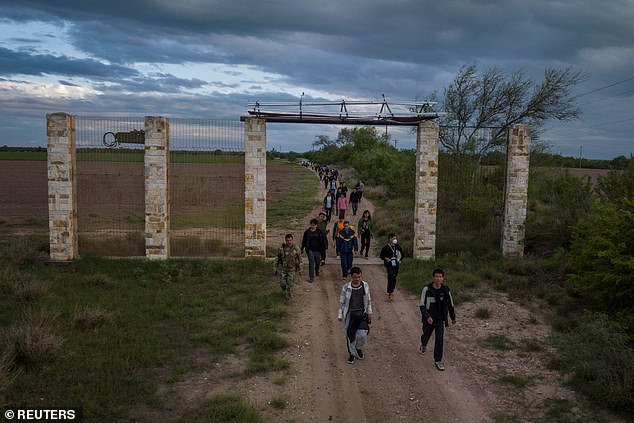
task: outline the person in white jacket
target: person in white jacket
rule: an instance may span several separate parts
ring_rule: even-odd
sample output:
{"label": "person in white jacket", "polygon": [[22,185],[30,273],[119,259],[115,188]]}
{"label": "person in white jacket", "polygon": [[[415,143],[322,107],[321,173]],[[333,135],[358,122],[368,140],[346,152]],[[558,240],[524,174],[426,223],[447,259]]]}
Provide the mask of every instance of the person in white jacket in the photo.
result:
{"label": "person in white jacket", "polygon": [[338,314],[338,320],[344,322],[344,332],[346,335],[347,347],[349,355],[347,362],[353,364],[356,358],[363,360],[365,357],[363,350],[369,332],[369,328],[372,318],[372,310],[370,288],[368,283],[362,280],[362,272],[360,268],[355,266],[350,269],[351,281],[343,285],[340,296]]}

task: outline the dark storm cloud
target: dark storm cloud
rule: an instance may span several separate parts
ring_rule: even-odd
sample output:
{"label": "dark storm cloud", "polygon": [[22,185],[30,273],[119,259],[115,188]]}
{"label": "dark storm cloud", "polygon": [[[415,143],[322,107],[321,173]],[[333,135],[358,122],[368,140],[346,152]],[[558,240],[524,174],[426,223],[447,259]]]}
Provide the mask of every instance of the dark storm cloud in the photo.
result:
{"label": "dark storm cloud", "polygon": [[[594,0],[445,0],[441,2],[426,0],[374,1],[370,0],[274,1],[230,0],[115,0],[106,2],[90,0],[25,0],[15,1],[0,0],[0,14],[6,22],[44,22],[63,29],[66,40],[87,59],[42,52],[40,41],[54,36],[47,33],[12,38],[12,47],[0,44],[0,76],[21,79],[27,75],[51,75],[61,77],[66,85],[76,84],[72,77],[94,79],[92,86],[101,92],[98,103],[91,99],[65,100],[69,110],[137,111],[144,114],[160,105],[160,114],[217,113],[219,117],[243,113],[247,100],[297,100],[302,91],[319,90],[337,97],[377,98],[384,92],[388,98],[414,99],[444,89],[462,65],[477,62],[481,70],[494,65],[511,72],[521,69],[534,80],[541,80],[545,66],[574,67],[590,76],[577,90],[582,94],[634,75],[634,8],[631,0],[621,0],[599,3]],[[571,145],[590,136],[611,137],[605,127],[590,126],[627,118],[622,111],[633,109],[631,95],[613,96],[634,87],[634,81],[616,91],[604,91],[580,98],[584,111],[578,134],[565,140],[555,131],[551,139]],[[272,73],[275,80],[245,80],[243,69],[238,69],[226,80],[205,81],[163,73],[160,66],[184,64],[224,64]],[[274,91],[273,82],[298,88],[296,95]],[[241,78],[245,93],[221,94],[240,87],[235,78]],[[627,145],[627,134],[614,138],[619,145]],[[198,89],[212,90],[208,95],[191,94]],[[24,98],[24,106],[39,100]],[[170,102],[159,102],[169,93]],[[157,72],[138,71],[155,67]]]}
{"label": "dark storm cloud", "polygon": [[124,78],[138,75],[137,71],[123,66],[115,65],[107,65],[93,59],[80,59],[62,56],[55,56],[47,54],[33,54],[29,52],[15,51],[0,47],[0,75],[10,76],[15,75],[34,75],[38,76],[47,75],[52,75],[75,76],[89,78],[111,79]]}

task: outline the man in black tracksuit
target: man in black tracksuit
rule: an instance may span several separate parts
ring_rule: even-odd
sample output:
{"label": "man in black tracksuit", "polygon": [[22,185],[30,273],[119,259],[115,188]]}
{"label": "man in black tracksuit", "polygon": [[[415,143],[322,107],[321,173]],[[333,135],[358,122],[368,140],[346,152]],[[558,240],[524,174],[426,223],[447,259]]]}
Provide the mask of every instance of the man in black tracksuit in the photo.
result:
{"label": "man in black tracksuit", "polygon": [[422,290],[420,304],[419,306],[422,314],[423,332],[421,339],[420,353],[425,354],[427,343],[435,330],[434,361],[438,370],[444,370],[444,366],[442,362],[443,352],[443,339],[445,326],[448,326],[448,314],[453,324],[455,324],[456,318],[454,305],[449,287],[443,284],[445,274],[442,269],[436,269],[432,272],[433,282],[425,286]]}

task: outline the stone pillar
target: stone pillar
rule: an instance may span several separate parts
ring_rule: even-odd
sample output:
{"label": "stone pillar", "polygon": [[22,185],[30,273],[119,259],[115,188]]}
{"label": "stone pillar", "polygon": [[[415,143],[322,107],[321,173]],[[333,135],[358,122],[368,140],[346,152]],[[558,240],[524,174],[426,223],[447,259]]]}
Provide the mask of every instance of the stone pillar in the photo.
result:
{"label": "stone pillar", "polygon": [[261,119],[249,118],[246,122],[245,167],[245,257],[256,257],[264,259],[266,255],[266,121]]}
{"label": "stone pillar", "polygon": [[514,125],[510,130],[507,148],[507,168],[505,185],[503,230],[501,244],[503,256],[523,256],[524,252],[525,223],[526,217],[528,195],[529,163],[530,131],[527,125]]}
{"label": "stone pillar", "polygon": [[169,184],[168,179],[170,139],[169,130],[169,120],[164,117],[157,117],[147,116],[145,120],[144,174],[145,182],[145,244],[146,258],[153,260],[164,260],[170,257],[169,244],[169,222],[170,218],[169,199]]}
{"label": "stone pillar", "polygon": [[72,261],[78,256],[77,233],[76,145],[75,117],[64,113],[55,113],[46,115],[47,123],[47,150],[49,229],[50,260],[55,261]]}
{"label": "stone pillar", "polygon": [[415,259],[428,260],[435,258],[437,209],[438,179],[439,135],[439,125],[433,121],[427,121],[420,124],[417,129],[416,176],[414,227],[414,238],[413,255]]}

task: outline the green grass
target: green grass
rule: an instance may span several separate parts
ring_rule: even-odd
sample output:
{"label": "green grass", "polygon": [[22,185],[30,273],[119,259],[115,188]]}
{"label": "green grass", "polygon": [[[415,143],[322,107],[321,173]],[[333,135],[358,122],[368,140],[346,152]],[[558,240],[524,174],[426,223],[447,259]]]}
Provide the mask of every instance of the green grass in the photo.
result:
{"label": "green grass", "polygon": [[506,373],[498,376],[498,382],[511,387],[518,389],[523,389],[528,386],[531,382],[530,378],[525,376],[514,374],[510,374]]}
{"label": "green grass", "polygon": [[515,342],[510,339],[504,335],[491,335],[481,340],[480,339],[479,343],[483,348],[496,350],[501,351],[509,351],[515,349]]}
{"label": "green grass", "polygon": [[302,218],[312,211],[315,206],[315,194],[318,190],[320,182],[313,172],[305,168],[296,165],[282,164],[287,170],[288,177],[274,186],[269,186],[267,190],[267,227],[288,227],[289,221],[293,221]]}
{"label": "green grass", "polygon": [[483,319],[487,319],[491,318],[492,314],[490,310],[489,309],[480,307],[475,310],[474,315],[476,318]]}
{"label": "green grass", "polygon": [[190,228],[205,228],[216,227],[232,229],[244,229],[244,204],[231,204],[219,208],[215,208],[205,213],[171,214],[170,228],[176,230]]}
{"label": "green grass", "polygon": [[[231,397],[222,397],[192,409],[183,408],[177,393],[159,388],[187,378],[188,373],[204,369],[216,371],[216,364],[231,356],[243,357],[244,363],[234,376],[244,378],[264,372],[288,370],[288,364],[277,352],[288,345],[284,336],[288,311],[268,263],[248,260],[229,261],[171,260],[160,263],[134,260],[111,260],[88,257],[63,266],[47,264],[29,248],[18,250],[3,251],[0,257],[0,269],[11,265],[14,270],[11,274],[3,273],[0,301],[0,339],[0,363],[10,362],[0,368],[6,375],[0,387],[0,401],[15,407],[56,407],[81,408],[87,421],[129,421],[136,411],[148,406],[169,416],[171,421],[261,421],[255,412],[241,400]],[[48,283],[45,293],[27,298],[14,291],[9,281],[17,273],[29,275],[31,281],[37,280]],[[150,415],[135,421],[156,421]]]}
{"label": "green grass", "polygon": [[43,151],[0,151],[0,160],[12,160],[35,161],[47,161],[47,154],[46,150]]}

